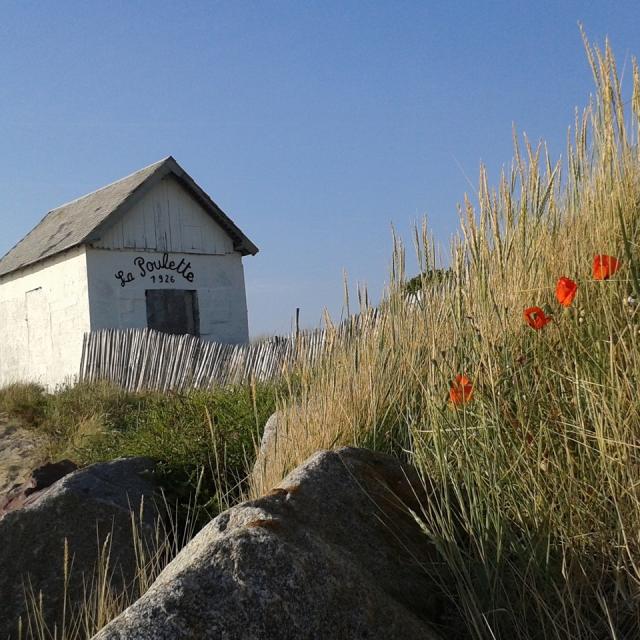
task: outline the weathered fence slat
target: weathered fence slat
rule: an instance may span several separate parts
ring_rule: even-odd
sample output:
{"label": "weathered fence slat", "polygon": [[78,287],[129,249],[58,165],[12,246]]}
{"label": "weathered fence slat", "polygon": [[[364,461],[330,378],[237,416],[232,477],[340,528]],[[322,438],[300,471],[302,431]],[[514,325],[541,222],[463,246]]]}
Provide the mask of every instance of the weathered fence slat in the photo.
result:
{"label": "weathered fence slat", "polygon": [[254,344],[234,345],[210,342],[191,335],[176,336],[147,329],[104,329],[91,332],[84,335],[79,377],[81,381],[90,382],[101,380],[111,381],[130,391],[155,390],[164,392],[244,383],[253,380],[264,382],[276,379],[295,364],[311,365],[330,352],[339,344],[350,340],[364,332],[375,330],[381,318],[377,309],[348,319],[337,327],[301,332],[283,337],[276,337]]}

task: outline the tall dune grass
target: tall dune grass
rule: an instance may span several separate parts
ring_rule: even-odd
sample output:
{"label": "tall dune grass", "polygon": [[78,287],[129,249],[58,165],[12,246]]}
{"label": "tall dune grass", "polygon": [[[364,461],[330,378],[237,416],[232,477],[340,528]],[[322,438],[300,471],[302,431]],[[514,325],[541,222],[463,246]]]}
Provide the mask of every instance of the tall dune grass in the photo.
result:
{"label": "tall dune grass", "polygon": [[[457,637],[490,638],[640,638],[640,360],[639,261],[640,225],[640,74],[634,61],[632,100],[624,101],[614,57],[608,44],[602,52],[585,42],[597,92],[581,115],[577,113],[564,164],[551,162],[544,147],[516,141],[514,162],[493,190],[483,168],[475,206],[468,198],[461,208],[461,233],[451,246],[452,277],[436,282],[425,276],[418,299],[404,296],[404,248],[396,242],[392,283],[377,327],[331,352],[320,367],[298,371],[296,391],[282,408],[279,440],[263,474],[253,479],[253,492],[258,494],[319,448],[352,443],[397,453],[415,464],[436,498],[414,515],[438,552],[442,589],[451,596],[453,611],[446,631]],[[426,227],[416,232],[415,245],[423,274],[438,268],[434,245]],[[450,380],[464,372],[474,384],[473,400],[456,408],[447,399]],[[595,254],[618,256],[622,266],[610,280],[594,281],[591,266]],[[566,310],[555,301],[554,290],[559,276],[568,276],[580,285],[573,305]],[[554,320],[538,332],[524,324],[523,309],[535,305],[545,308]]]}

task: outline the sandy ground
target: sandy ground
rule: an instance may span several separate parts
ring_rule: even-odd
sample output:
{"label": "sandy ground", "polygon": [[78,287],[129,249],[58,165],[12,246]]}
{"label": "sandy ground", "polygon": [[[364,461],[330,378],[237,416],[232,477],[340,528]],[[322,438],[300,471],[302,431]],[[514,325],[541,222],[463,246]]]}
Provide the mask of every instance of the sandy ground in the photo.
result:
{"label": "sandy ground", "polygon": [[46,461],[45,447],[46,439],[33,432],[19,427],[0,414],[0,495],[16,484],[23,482],[34,468]]}

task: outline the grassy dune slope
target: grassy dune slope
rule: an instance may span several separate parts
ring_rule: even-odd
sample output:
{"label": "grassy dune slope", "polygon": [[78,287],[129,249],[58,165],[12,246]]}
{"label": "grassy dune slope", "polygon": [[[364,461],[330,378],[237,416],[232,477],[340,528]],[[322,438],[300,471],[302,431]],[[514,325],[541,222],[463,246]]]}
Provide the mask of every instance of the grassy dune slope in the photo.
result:
{"label": "grassy dune slope", "polygon": [[[419,306],[402,296],[403,247],[396,246],[394,278],[380,326],[332,353],[320,367],[300,373],[301,389],[282,406],[284,427],[275,456],[263,477],[253,478],[253,493],[259,493],[319,448],[351,443],[394,452],[414,462],[439,498],[416,517],[439,550],[443,588],[450,594],[460,619],[449,629],[475,638],[640,638],[640,451],[638,384],[640,377],[639,245],[640,231],[640,151],[638,147],[640,76],[634,62],[632,99],[624,102],[613,54],[586,46],[598,93],[576,121],[568,143],[566,167],[551,162],[543,147],[517,146],[512,167],[493,190],[481,170],[477,208],[467,201],[461,211],[462,233],[451,249],[452,278],[436,282],[424,278]],[[456,406],[449,401],[449,381],[462,372],[470,378],[474,392],[470,402]],[[597,253],[618,257],[621,268],[607,280],[595,280],[591,266]],[[426,230],[416,233],[416,247],[424,273],[436,268],[434,248]],[[556,281],[565,275],[579,284],[572,306],[563,308],[555,298]],[[554,319],[539,331],[524,323],[523,309],[537,305]]]}

